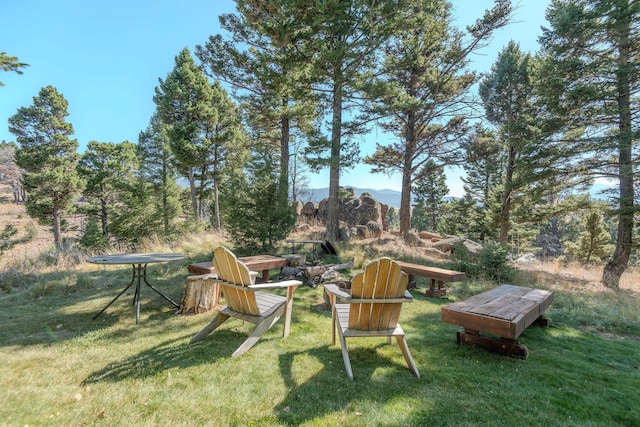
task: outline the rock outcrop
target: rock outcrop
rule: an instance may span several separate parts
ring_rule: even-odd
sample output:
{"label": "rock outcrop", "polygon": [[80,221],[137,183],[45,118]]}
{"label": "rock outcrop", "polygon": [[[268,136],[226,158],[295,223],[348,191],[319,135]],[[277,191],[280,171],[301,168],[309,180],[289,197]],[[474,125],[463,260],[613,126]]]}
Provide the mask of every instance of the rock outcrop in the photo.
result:
{"label": "rock outcrop", "polygon": [[[339,200],[339,205],[341,228],[347,227],[352,229],[348,231],[340,231],[347,237],[353,237],[356,235],[361,238],[379,237],[383,231],[388,231],[388,226],[386,217],[388,210],[388,206],[380,203],[376,200],[368,193],[362,193],[359,198],[355,197],[355,190],[351,188],[341,189],[341,196]],[[310,221],[316,221],[324,224],[327,217],[328,207],[328,199],[324,199],[317,205],[312,202],[308,202],[301,206],[298,211],[299,217],[301,222]]]}

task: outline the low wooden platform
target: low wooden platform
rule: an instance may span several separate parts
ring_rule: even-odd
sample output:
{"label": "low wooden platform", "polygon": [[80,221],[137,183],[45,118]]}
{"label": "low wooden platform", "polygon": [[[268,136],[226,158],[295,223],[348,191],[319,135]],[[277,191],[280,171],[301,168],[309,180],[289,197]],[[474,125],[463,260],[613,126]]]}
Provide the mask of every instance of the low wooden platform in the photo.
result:
{"label": "low wooden platform", "polygon": [[[237,259],[247,266],[252,271],[262,271],[262,278],[265,282],[269,280],[269,273],[271,269],[281,268],[287,265],[288,260],[285,258],[269,255],[255,255],[257,256],[239,257]],[[216,272],[212,262],[203,262],[188,265],[188,272],[194,275],[211,274],[215,274]]]}
{"label": "low wooden platform", "polygon": [[409,288],[415,288],[415,283],[414,276],[426,277],[430,278],[430,288],[424,292],[427,297],[440,297],[446,295],[446,289],[443,284],[446,282],[453,282],[465,280],[466,276],[465,272],[460,272],[451,270],[400,261],[396,261],[400,266],[403,271],[409,275]]}
{"label": "low wooden platform", "polygon": [[[441,309],[442,322],[461,326],[465,329],[457,332],[457,343],[482,347],[495,352],[524,359],[528,357],[527,347],[518,343],[518,338],[527,327],[534,323],[543,326],[548,326],[548,320],[542,316],[553,300],[553,291],[537,289],[510,285],[501,286],[474,296],[466,300],[451,304]],[[492,336],[482,335],[481,333],[494,335]]]}

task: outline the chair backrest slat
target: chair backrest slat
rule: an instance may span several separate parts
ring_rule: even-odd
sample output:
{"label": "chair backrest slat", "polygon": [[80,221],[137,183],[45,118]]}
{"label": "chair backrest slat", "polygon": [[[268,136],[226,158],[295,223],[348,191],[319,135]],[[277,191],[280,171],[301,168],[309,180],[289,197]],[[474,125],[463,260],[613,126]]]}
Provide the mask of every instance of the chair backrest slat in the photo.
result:
{"label": "chair backrest slat", "polygon": [[[219,247],[214,252],[213,264],[220,279],[233,284],[247,286],[253,284],[249,270],[243,263],[239,262],[233,253],[224,247]],[[259,311],[254,292],[250,290],[244,290],[230,287],[226,287],[221,282],[223,296],[228,307],[238,312],[255,316],[259,315]]]}
{"label": "chair backrest slat", "polygon": [[[352,298],[375,299],[395,298],[404,296],[408,283],[408,278],[397,263],[388,258],[382,258],[367,265],[362,273],[355,276],[352,282]],[[384,330],[396,327],[402,303],[355,303],[350,306],[349,328],[360,330]]]}

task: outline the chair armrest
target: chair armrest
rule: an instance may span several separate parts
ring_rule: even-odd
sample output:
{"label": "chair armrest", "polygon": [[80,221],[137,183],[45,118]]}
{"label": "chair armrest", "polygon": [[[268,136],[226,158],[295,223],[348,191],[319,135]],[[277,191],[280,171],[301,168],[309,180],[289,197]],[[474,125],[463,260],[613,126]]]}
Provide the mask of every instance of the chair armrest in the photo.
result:
{"label": "chair armrest", "polygon": [[218,279],[218,278],[217,274],[213,273],[207,273],[209,274],[198,275],[188,276],[189,279],[200,279],[204,280],[209,279]]}
{"label": "chair armrest", "polygon": [[341,301],[347,299],[351,299],[351,295],[343,291],[337,286],[333,284],[325,284],[324,286],[325,292],[332,294],[339,298]]}
{"label": "chair armrest", "polygon": [[406,290],[404,297],[386,298],[355,298],[340,289],[335,285],[328,284],[324,286],[326,292],[336,296],[340,303],[349,304],[373,303],[374,304],[398,303],[413,302],[413,296]]}
{"label": "chair armrest", "polygon": [[302,285],[302,282],[298,280],[285,280],[287,281],[275,282],[255,284],[248,286],[248,288],[253,289],[258,289],[279,288],[285,288],[293,286],[298,286]]}

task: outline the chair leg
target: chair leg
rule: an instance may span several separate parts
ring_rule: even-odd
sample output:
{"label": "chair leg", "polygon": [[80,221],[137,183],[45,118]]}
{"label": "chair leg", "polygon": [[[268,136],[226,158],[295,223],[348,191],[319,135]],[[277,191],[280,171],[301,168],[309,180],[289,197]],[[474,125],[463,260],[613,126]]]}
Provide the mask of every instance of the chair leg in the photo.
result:
{"label": "chair leg", "polygon": [[414,375],[418,378],[420,378],[420,375],[416,365],[410,353],[406,339],[405,335],[397,335],[396,338],[399,346],[406,361],[407,365]]}
{"label": "chair leg", "polygon": [[287,288],[286,304],[285,311],[285,322],[283,332],[283,337],[287,337],[290,332],[290,327],[292,315],[293,301],[293,294],[297,287],[298,286],[291,286]]}
{"label": "chair leg", "polygon": [[190,344],[194,343],[203,339],[207,337],[211,333],[219,326],[227,320],[230,316],[222,313],[218,313],[211,322],[200,331],[190,340]]}
{"label": "chair leg", "polygon": [[346,340],[342,332],[342,329],[339,324],[337,329],[340,341],[344,364],[347,375],[350,380],[354,380],[354,379],[347,347]]}
{"label": "chair leg", "polygon": [[261,337],[282,315],[282,309],[279,309],[256,325],[256,326],[247,339],[236,349],[232,355],[232,358],[238,357],[246,352],[254,346],[255,344]]}

